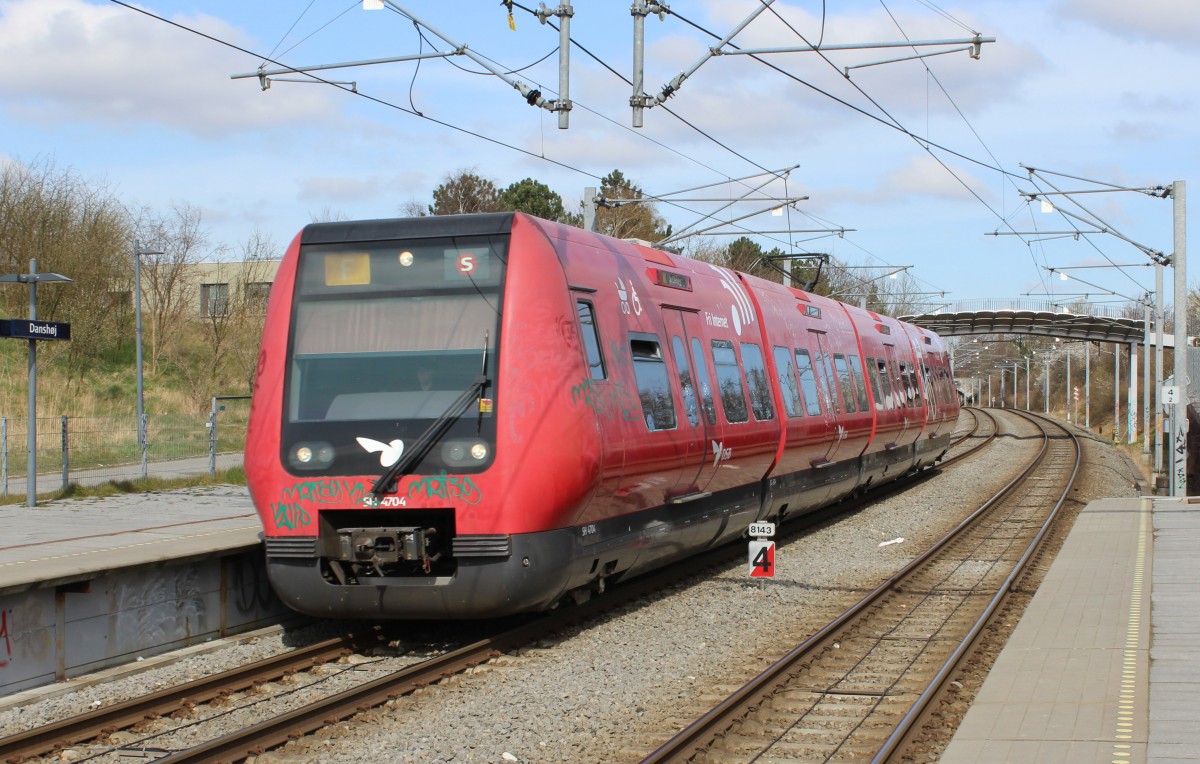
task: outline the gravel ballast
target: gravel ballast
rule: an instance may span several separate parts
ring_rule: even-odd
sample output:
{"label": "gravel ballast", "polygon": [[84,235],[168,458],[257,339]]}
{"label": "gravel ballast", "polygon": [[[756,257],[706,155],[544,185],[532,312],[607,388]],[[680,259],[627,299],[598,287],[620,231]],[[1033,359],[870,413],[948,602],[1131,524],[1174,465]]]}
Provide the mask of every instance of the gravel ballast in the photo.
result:
{"label": "gravel ballast", "polygon": [[[1013,466],[1031,456],[1034,441],[1004,436],[979,455],[903,492],[827,522],[778,547],[776,578],[764,584],[748,579],[746,562],[635,603],[557,639],[488,664],[257,758],[257,762],[320,762],[358,764],[365,760],[404,762],[635,762],[666,739],[665,731],[674,729],[775,661],[786,644],[797,644],[928,546],[1010,478]],[[345,624],[317,624],[307,629],[278,632],[149,668],[126,678],[77,686],[69,693],[5,710],[0,698],[0,736],[27,728],[36,722],[86,711],[130,696],[232,667],[345,629]],[[1074,495],[1076,510],[1093,498],[1137,495],[1138,470],[1120,450],[1085,435],[1085,466]]]}

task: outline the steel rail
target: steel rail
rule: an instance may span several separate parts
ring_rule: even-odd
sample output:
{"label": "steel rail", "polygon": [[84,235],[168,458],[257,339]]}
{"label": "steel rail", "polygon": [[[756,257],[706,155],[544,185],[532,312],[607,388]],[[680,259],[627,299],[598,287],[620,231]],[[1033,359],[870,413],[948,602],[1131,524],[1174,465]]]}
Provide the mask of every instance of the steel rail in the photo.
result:
{"label": "steel rail", "polygon": [[291,672],[335,660],[353,651],[357,641],[353,634],[327,640],[243,666],[42,726],[0,739],[0,761],[16,762],[50,753],[61,747],[85,742],[156,716],[164,716],[261,683],[274,680]]}
{"label": "steel rail", "polygon": [[943,689],[947,680],[990,622],[995,613],[1011,594],[1016,582],[1024,572],[1029,561],[1041,547],[1051,529],[1077,478],[1081,463],[1082,451],[1078,438],[1072,431],[1042,416],[1026,412],[1013,411],[1019,416],[1050,422],[1069,436],[1075,452],[1074,464],[1071,475],[1058,499],[1043,524],[995,595],[973,625],[964,639],[948,658],[928,686],[917,699],[878,752],[872,759],[872,764],[887,762],[902,744],[909,740]]}
{"label": "steel rail", "polygon": [[985,411],[971,409],[970,413],[975,417],[975,425],[966,435],[951,442],[949,447],[952,448],[959,444],[963,443],[975,435],[982,423],[979,414],[986,416],[993,423],[992,432],[975,445],[960,453],[944,459],[938,464],[938,468],[944,468],[960,461],[976,453],[994,441],[999,433],[999,427],[993,415]]}
{"label": "steel rail", "polygon": [[1010,494],[1037,468],[1048,452],[1049,434],[1042,428],[1043,441],[1038,452],[1015,477],[1003,486],[998,492],[922,553],[844,612],[684,729],[642,760],[642,764],[686,761],[707,750],[718,737],[750,709],[785,685],[798,664],[817,651],[818,647],[840,632],[913,572],[921,567],[974,523],[977,519]]}
{"label": "steel rail", "polygon": [[[697,572],[732,559],[730,545],[693,558],[666,571],[644,576],[610,590],[607,596],[414,665],[302,709],[164,758],[161,762],[223,762],[243,759],[335,722],[476,665],[538,637],[615,608],[670,585]],[[82,742],[157,715],[164,715],[259,682],[274,679],[299,664],[324,662],[333,658],[300,657],[294,652],[275,658],[282,668],[273,672],[254,664],[75,717],[0,740],[0,761],[17,761],[49,752],[61,745]],[[905,489],[935,473],[929,470],[911,477],[883,484],[858,499],[806,514],[802,523],[790,522],[785,527],[786,538],[828,518]],[[343,653],[352,649],[352,639],[330,641],[304,649],[318,655],[322,647]],[[994,439],[999,428],[994,428],[992,434],[968,451],[940,463],[943,467],[978,451]],[[976,425],[959,442],[974,435],[980,424],[976,414]],[[234,676],[244,674],[248,679],[235,684]],[[289,655],[292,663],[283,667]]]}

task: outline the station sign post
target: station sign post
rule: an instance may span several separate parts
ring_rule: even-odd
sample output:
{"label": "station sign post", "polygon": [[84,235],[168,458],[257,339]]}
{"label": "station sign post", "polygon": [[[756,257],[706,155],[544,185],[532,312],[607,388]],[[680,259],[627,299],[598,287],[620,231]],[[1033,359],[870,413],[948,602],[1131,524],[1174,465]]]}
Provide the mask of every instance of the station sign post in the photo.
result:
{"label": "station sign post", "polygon": [[749,543],[749,576],[759,580],[761,586],[765,578],[773,578],[775,574],[775,542],[770,539],[774,536],[775,530],[774,523],[766,522],[756,522],[749,525],[749,534],[753,537]]}
{"label": "station sign post", "polygon": [[29,287],[29,319],[0,319],[0,337],[28,340],[28,403],[27,446],[27,506],[35,508],[37,500],[36,477],[37,420],[36,413],[36,360],[37,342],[44,340],[70,340],[70,324],[37,320],[37,283],[42,282],[72,282],[71,278],[55,273],[38,273],[37,260],[30,260],[30,272],[26,274],[0,274],[0,283],[26,283]]}

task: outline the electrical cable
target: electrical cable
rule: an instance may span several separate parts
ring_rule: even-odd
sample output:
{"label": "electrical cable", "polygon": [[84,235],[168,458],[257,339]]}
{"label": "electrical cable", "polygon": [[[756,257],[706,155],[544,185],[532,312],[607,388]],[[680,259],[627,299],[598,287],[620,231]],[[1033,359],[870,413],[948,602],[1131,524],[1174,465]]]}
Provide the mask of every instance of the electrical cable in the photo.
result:
{"label": "electrical cable", "polygon": [[[352,0],[352,2],[340,13],[295,43],[285,50],[278,54],[279,57],[286,55],[345,15],[359,6],[359,0]],[[299,17],[296,21],[272,51],[270,57],[276,57],[276,50],[279,46],[300,20]],[[309,7],[316,1],[316,0],[311,1]],[[300,15],[303,17],[304,13]]]}
{"label": "electrical cable", "polygon": [[[603,177],[567,163],[474,131],[399,105],[383,99],[326,79],[307,71],[297,72],[315,82],[331,86],[346,93],[394,110],[411,115],[453,130],[561,167],[597,181],[602,181]],[[286,69],[288,65],[217,37],[120,0],[110,0],[110,2],[234,50]],[[699,213],[677,202],[665,199],[657,200],[695,215]],[[753,230],[734,223],[734,228],[739,228],[747,233],[757,235]]]}

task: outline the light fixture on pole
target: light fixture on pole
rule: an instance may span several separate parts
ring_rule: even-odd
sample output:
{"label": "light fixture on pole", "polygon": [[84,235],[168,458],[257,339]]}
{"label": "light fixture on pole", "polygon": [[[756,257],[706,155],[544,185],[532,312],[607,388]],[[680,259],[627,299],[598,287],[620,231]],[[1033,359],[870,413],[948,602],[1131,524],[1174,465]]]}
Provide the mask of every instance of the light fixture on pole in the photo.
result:
{"label": "light fixture on pole", "polygon": [[146,419],[144,404],[142,306],[141,285],[141,256],[146,255],[164,255],[163,251],[143,250],[135,240],[134,253],[135,275],[135,298],[136,372],[137,416],[138,438],[141,461],[141,476],[144,481],[148,475],[148,445]]}

